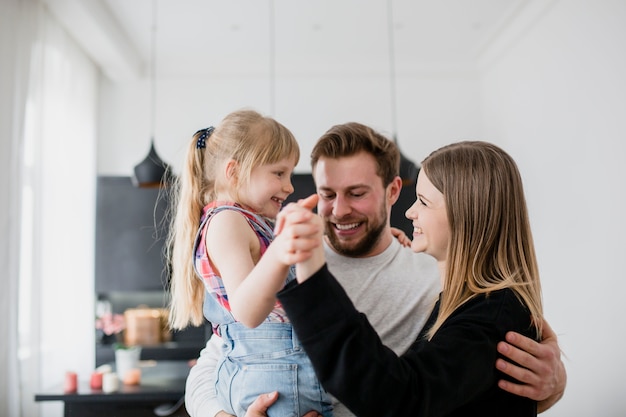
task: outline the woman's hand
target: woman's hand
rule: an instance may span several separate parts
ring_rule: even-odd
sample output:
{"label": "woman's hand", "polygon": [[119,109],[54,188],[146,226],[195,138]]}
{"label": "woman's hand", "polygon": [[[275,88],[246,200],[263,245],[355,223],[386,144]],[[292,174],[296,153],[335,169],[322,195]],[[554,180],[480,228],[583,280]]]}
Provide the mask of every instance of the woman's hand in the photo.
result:
{"label": "woman's hand", "polygon": [[410,238],[406,235],[404,231],[400,229],[395,227],[391,227],[390,229],[392,234],[399,242],[402,246],[406,247],[410,247],[412,242]]}

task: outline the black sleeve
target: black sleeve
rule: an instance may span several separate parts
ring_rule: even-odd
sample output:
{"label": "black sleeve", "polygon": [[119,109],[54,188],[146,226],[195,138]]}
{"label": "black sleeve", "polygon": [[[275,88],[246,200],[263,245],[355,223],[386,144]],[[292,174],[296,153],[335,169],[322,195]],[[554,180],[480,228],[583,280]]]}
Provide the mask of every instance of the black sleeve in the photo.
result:
{"label": "black sleeve", "polygon": [[[473,304],[468,302],[462,313],[452,316],[431,341],[416,341],[409,351],[400,357],[384,346],[365,316],[357,311],[341,286],[325,266],[304,283],[286,288],[278,294],[295,330],[314,366],[319,379],[326,389],[358,416],[430,416],[445,415],[484,393],[495,385],[496,377],[495,371],[496,345],[506,330],[499,330],[494,324],[499,313],[496,296],[491,298],[487,310],[482,303]],[[494,317],[485,317],[486,312]]]}

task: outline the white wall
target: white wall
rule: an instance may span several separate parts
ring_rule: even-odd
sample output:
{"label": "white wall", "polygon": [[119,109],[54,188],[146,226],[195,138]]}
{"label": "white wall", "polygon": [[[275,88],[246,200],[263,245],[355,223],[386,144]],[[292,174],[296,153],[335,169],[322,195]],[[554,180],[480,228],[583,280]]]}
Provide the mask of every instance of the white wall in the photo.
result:
{"label": "white wall", "polygon": [[[625,416],[626,400],[622,394],[621,371],[626,369],[626,359],[620,354],[624,339],[619,308],[626,275],[617,262],[625,251],[625,187],[622,168],[626,144],[626,2],[616,0],[535,1],[546,6],[519,32],[509,35],[507,48],[500,51],[479,74],[464,69],[442,73],[404,73],[398,77],[398,126],[400,149],[418,162],[435,148],[453,141],[470,138],[490,140],[506,148],[518,162],[524,178],[543,281],[547,318],[559,335],[569,375],[567,391],[562,401],[545,415],[550,416]],[[316,138],[333,124],[359,120],[389,134],[392,130],[388,76],[365,73],[350,77],[340,74],[279,77],[277,81],[275,117],[293,131],[303,147],[298,171],[308,171],[308,155]],[[198,129],[218,122],[228,112],[247,105],[267,114],[270,110],[269,81],[264,75],[233,78],[166,80],[158,81],[156,143],[158,154],[178,170],[183,157],[182,153],[189,136]],[[149,142],[148,83],[113,84],[102,80],[101,123],[98,150],[98,172],[106,175],[130,175],[133,166],[146,156]]]}
{"label": "white wall", "polygon": [[[276,80],[275,118],[293,131],[301,146],[301,159],[296,171],[310,172],[309,155],[315,141],[332,125],[352,121],[365,123],[391,136],[392,132],[389,79],[386,73],[364,73],[360,74],[302,75],[287,75]],[[261,75],[251,76],[222,77],[211,79],[159,79],[157,84],[156,125],[156,152],[179,173],[188,140],[194,132],[203,127],[218,123],[228,113],[243,107],[250,107],[270,116],[270,100],[269,77]],[[430,73],[408,74],[398,78],[398,138],[401,149],[417,161],[421,160],[437,141],[445,143],[463,135],[479,136],[481,128],[478,75],[472,71],[461,70],[451,73],[434,76]],[[145,157],[149,148],[150,122],[149,87],[147,82],[113,83],[105,79],[101,83],[102,94],[100,114],[100,139],[98,147],[98,172],[104,175],[131,175],[132,168]]]}
{"label": "white wall", "polygon": [[623,296],[626,274],[621,261],[626,251],[625,243],[626,183],[624,179],[624,161],[626,150],[626,1],[599,1],[569,0],[557,2],[518,40],[514,40],[508,49],[485,73],[483,80],[483,111],[487,140],[500,143],[516,158],[523,175],[542,277],[546,314],[554,329],[558,332],[568,371],[568,385],[564,398],[547,416],[591,416],[616,417],[626,415],[623,374],[626,369],[626,357],[624,353]]}

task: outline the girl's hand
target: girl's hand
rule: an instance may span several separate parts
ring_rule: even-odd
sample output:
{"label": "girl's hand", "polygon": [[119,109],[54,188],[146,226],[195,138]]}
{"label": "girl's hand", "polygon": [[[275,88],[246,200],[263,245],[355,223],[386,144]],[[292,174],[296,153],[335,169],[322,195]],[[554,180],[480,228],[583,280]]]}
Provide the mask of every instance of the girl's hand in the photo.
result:
{"label": "girl's hand", "polygon": [[277,237],[281,232],[283,228],[288,214],[298,210],[302,210],[310,212],[313,214],[312,211],[318,203],[319,197],[317,194],[312,194],[312,195],[304,199],[299,200],[297,203],[291,203],[286,206],[280,211],[275,222],[274,233]]}
{"label": "girl's hand", "polygon": [[308,260],[312,255],[313,251],[322,246],[323,224],[321,218],[311,211],[317,204],[318,196],[315,194],[306,199],[285,206],[277,216],[275,230],[275,239],[272,245],[280,261],[287,265],[296,264]]}
{"label": "girl's hand", "polygon": [[323,246],[323,223],[322,218],[312,212],[318,201],[318,195],[314,194],[303,200],[287,205],[278,215],[275,229],[276,239],[286,235],[288,252],[283,254],[283,259],[296,264],[296,273],[298,282],[303,282],[324,265],[325,257]]}

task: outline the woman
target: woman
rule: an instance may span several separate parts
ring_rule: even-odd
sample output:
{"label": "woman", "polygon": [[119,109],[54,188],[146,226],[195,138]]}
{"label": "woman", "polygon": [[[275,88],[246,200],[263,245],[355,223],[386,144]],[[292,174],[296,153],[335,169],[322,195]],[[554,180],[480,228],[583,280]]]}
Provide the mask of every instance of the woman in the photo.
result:
{"label": "woman", "polygon": [[[357,312],[341,287],[326,268],[324,254],[302,227],[303,218],[300,207],[292,206],[279,215],[277,232],[289,233],[293,238],[292,252],[284,254],[284,262],[310,249],[312,254],[310,259],[297,265],[297,285],[289,286],[279,293],[279,297],[324,387],[359,416],[454,416],[459,415],[503,416],[536,416],[536,402],[507,393],[496,386],[502,376],[493,366],[497,356],[496,345],[510,329],[539,340],[541,334],[542,306],[538,270],[520,174],[513,159],[497,146],[483,142],[460,142],[437,150],[423,161],[416,188],[417,200],[406,214],[414,226],[412,250],[432,255],[438,262],[443,290],[425,329],[406,354],[399,357],[383,345],[365,317]],[[308,222],[313,225],[317,220],[312,216]],[[293,233],[300,221],[299,233]]]}

